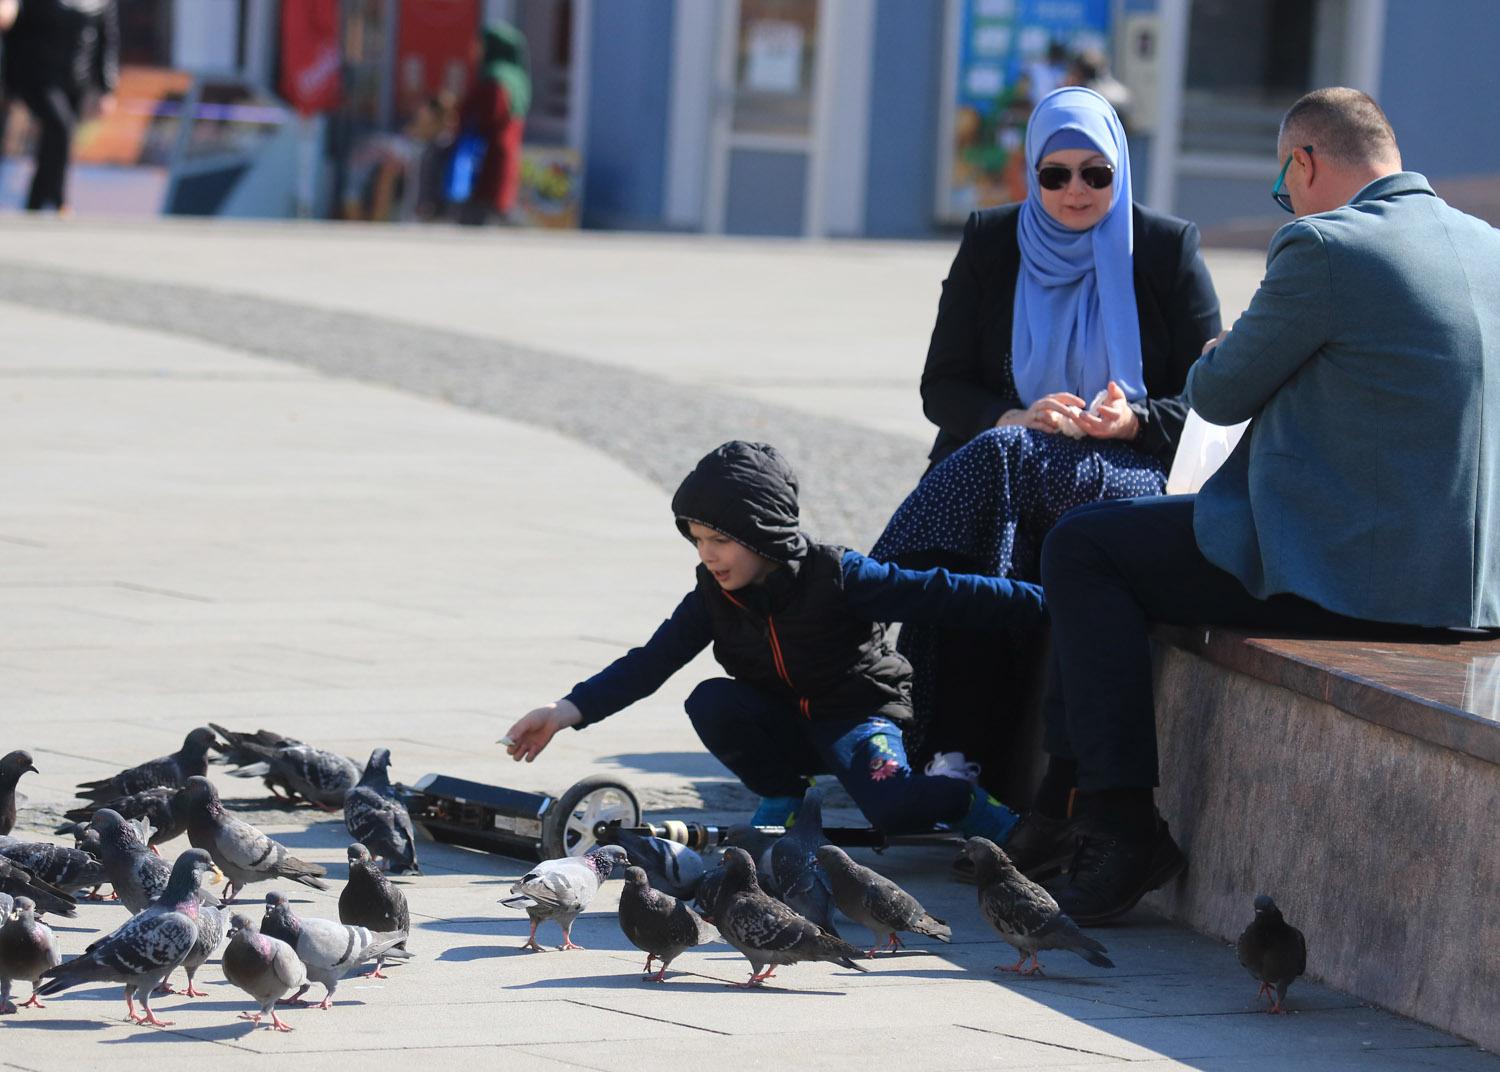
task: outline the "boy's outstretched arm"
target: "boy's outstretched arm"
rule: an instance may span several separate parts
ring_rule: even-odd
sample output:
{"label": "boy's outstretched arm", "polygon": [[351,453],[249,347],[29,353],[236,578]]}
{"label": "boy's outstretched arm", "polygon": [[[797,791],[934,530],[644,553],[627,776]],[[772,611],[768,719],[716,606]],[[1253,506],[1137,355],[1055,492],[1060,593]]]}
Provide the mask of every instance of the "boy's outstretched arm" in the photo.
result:
{"label": "boy's outstretched arm", "polygon": [[957,626],[992,628],[1028,628],[1040,625],[1046,619],[1046,606],[1041,585],[978,574],[957,573],[941,568],[926,570],[909,570],[873,559],[854,551],[846,551],[841,562],[846,596],[850,609],[875,621],[893,622],[916,621]]}
{"label": "boy's outstretched arm", "polygon": [[686,595],[671,616],[660,625],[645,645],[633,649],[587,680],[577,684],[565,698],[533,710],[518,720],[501,740],[514,760],[534,760],[561,728],[580,728],[599,721],[654,693],[667,679],[693,659],[712,639],[708,614],[696,589]]}

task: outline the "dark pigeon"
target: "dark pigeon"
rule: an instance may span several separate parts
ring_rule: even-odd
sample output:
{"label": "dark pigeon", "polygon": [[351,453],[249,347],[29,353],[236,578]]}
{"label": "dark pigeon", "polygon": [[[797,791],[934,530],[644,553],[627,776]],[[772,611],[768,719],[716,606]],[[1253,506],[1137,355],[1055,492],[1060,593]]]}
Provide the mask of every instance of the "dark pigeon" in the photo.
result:
{"label": "dark pigeon", "polygon": [[[74,848],[84,852],[96,860],[101,860],[100,835],[89,823],[76,822],[61,826],[57,829],[56,834],[66,834],[74,838]],[[92,887],[86,896],[90,900],[100,900],[99,886]]]}
{"label": "dark pigeon", "polygon": [[540,952],[544,948],[535,940],[539,924],[548,920],[556,920],[562,929],[564,938],[563,950],[581,948],[571,941],[571,928],[577,916],[586,909],[602,883],[610,878],[616,868],[630,865],[625,849],[615,845],[599,846],[580,857],[569,856],[540,862],[511,886],[512,896],[499,901],[503,906],[525,908],[531,921],[530,935],[523,947]]}
{"label": "dark pigeon", "polygon": [[225,904],[248,884],[282,877],[321,890],[329,889],[321,877],[326,873],[323,867],[303,861],[291,855],[286,848],[252,825],[225,812],[216,789],[206,778],[195,776],[180,791],[174,806],[185,815],[190,844],[208,852],[229,883],[224,896]]}
{"label": "dark pigeon", "polygon": [[1306,944],[1303,934],[1285,921],[1273,898],[1260,894],[1254,901],[1255,917],[1239,937],[1237,947],[1239,961],[1260,984],[1260,996],[1272,998],[1271,1013],[1286,1013],[1285,997],[1292,982],[1306,971]]}
{"label": "dark pigeon", "polygon": [[283,940],[293,948],[306,970],[308,981],[293,999],[298,999],[313,981],[325,985],[325,994],[319,1008],[330,1009],[339,981],[361,964],[380,958],[404,960],[411,958],[410,953],[398,947],[406,940],[406,932],[374,932],[365,927],[348,925],[320,918],[297,916],[281,892],[273,891],[266,895],[266,912],[261,922],[261,933]]}
{"label": "dark pigeon", "polygon": [[641,835],[624,829],[612,829],[607,838],[625,849],[632,864],[644,870],[652,889],[676,898],[689,899],[694,897],[705,873],[705,867],[701,856],[691,848],[666,839]]}
{"label": "dark pigeon", "polygon": [[[186,820],[173,809],[173,802],[179,789],[170,787],[159,787],[95,803],[68,811],[65,817],[76,822],[89,823],[100,808],[108,808],[129,821],[144,819],[150,823],[152,830],[148,840],[148,845],[156,847],[182,835],[186,830]],[[62,827],[57,833],[70,832],[71,827]]]}
{"label": "dark pigeon", "polygon": [[257,925],[244,914],[235,914],[230,921],[230,940],[222,958],[222,967],[227,980],[251,996],[259,1005],[259,1013],[243,1012],[239,1017],[257,1024],[268,1014],[271,1018],[270,1028],[279,1031],[293,1030],[276,1015],[275,1004],[290,994],[304,992],[307,986],[306,971],[294,949],[282,940],[261,934]]}
{"label": "dark pigeon", "polygon": [[15,827],[18,812],[16,795],[17,783],[24,773],[38,773],[31,756],[27,751],[17,750],[0,757],[0,835],[9,835]]}
{"label": "dark pigeon", "polygon": [[701,881],[693,905],[694,909],[708,922],[713,922],[716,903],[726,870],[722,856],[716,866],[708,870]]}
{"label": "dark pigeon", "polygon": [[[643,971],[650,980],[664,983],[669,964],[686,949],[715,940],[720,936],[684,901],[651,887],[646,871],[637,866],[627,867],[619,905],[618,919],[622,932],[639,949],[648,954]],[[661,960],[660,971],[651,975],[653,960]]]}
{"label": "dark pigeon", "polygon": [[35,877],[23,867],[0,855],[0,892],[15,897],[26,897],[33,901],[39,911],[70,917],[76,916],[76,900],[68,894]]}
{"label": "dark pigeon", "polygon": [[38,879],[59,890],[72,894],[99,887],[107,880],[102,864],[87,852],[76,848],[44,842],[29,842],[10,837],[0,837],[0,855],[25,869],[34,879]]}
{"label": "dark pigeon", "polygon": [[90,827],[97,836],[104,873],[122,904],[133,914],[141,912],[159,897],[166,887],[171,869],[165,860],[151,851],[135,827],[111,809],[103,808],[96,812]]}
{"label": "dark pigeon", "polygon": [[250,745],[273,749],[300,745],[304,742],[271,730],[262,729],[246,732],[232,731],[210,721],[209,726],[222,739],[212,746],[223,762],[233,766],[243,766],[257,761],[257,755],[248,749]]}
{"label": "dark pigeon", "polygon": [[[375,862],[364,844],[354,843],[347,848],[349,876],[339,898],[339,922],[365,927],[374,932],[410,932],[410,912],[404,894],[392,884]],[[372,977],[382,978],[383,957],[376,962]],[[407,946],[404,940],[396,948],[406,950]]]}
{"label": "dark pigeon", "polygon": [[[202,878],[214,865],[206,852],[191,848],[177,858],[167,888],[156,903],[92,946],[88,952],[45,973],[46,982],[37,992],[44,997],[84,983],[98,981],[123,983],[128,1017],[138,1023],[169,1027],[171,1022],[158,1020],[149,1005],[151,992],[188,956],[198,938],[197,916],[201,906],[199,891]],[[143,1014],[136,1014],[133,997],[140,995]]]}
{"label": "dark pigeon", "polygon": [[389,780],[390,751],[384,747],[372,751],[358,785],[348,791],[344,799],[346,826],[352,838],[366,846],[375,858],[385,860],[387,868],[394,873],[410,872],[420,874],[416,853],[414,828],[406,807],[396,796]]}
{"label": "dark pigeon", "polygon": [[861,951],[828,932],[763,891],[757,882],[755,866],[747,852],[732,846],[724,854],[725,874],[721,882],[715,912],[715,923],[724,939],[747,957],[753,970],[750,979],[739,986],[759,986],[781,965],[810,961],[834,962],[858,971],[866,970],[853,959],[864,955]]}
{"label": "dark pigeon", "polygon": [[242,748],[260,756],[259,760],[231,772],[232,776],[242,778],[263,777],[268,787],[274,784],[285,786],[295,795],[324,810],[338,810],[343,804],[345,795],[360,779],[360,769],[348,758],[333,752],[301,744],[273,749],[247,743]]}
{"label": "dark pigeon", "polygon": [[208,749],[216,743],[213,731],[205,727],[199,727],[190,732],[177,752],[122,771],[110,777],[78,784],[78,796],[95,801],[104,801],[159,787],[176,788],[185,784],[189,777],[206,774]]}
{"label": "dark pigeon", "polygon": [[28,897],[16,898],[0,918],[0,1014],[14,1014],[19,1009],[11,998],[13,981],[25,980],[33,984],[32,996],[19,1007],[45,1008],[37,993],[37,982],[43,974],[62,962],[52,930],[35,919],[35,905]]}
{"label": "dark pigeon", "polygon": [[833,919],[834,897],[829,877],[817,860],[816,850],[828,841],[822,830],[821,815],[822,792],[811,786],[805,794],[793,827],[770,848],[771,869],[777,896],[796,912],[806,917],[831,934],[838,935]]}
{"label": "dark pigeon", "polygon": [[980,912],[1005,941],[1016,948],[1021,958],[1013,965],[999,965],[999,970],[1021,972],[1028,957],[1033,964],[1024,974],[1042,974],[1042,966],[1037,954],[1043,950],[1064,949],[1075,953],[1095,966],[1113,968],[1113,963],[1105,956],[1106,946],[1084,934],[1047,891],[1021,874],[1002,850],[988,839],[975,837],[965,841],[963,852],[974,862]]}
{"label": "dark pigeon", "polygon": [[[900,949],[903,944],[897,932],[910,932],[936,938],[945,943],[951,941],[951,929],[945,922],[930,915],[916,899],[891,880],[855,862],[840,847],[825,845],[818,848],[816,856],[831,881],[835,903],[843,914],[874,932],[877,942],[884,934],[888,938],[879,948]],[[873,948],[869,952],[872,957],[877,950]]]}

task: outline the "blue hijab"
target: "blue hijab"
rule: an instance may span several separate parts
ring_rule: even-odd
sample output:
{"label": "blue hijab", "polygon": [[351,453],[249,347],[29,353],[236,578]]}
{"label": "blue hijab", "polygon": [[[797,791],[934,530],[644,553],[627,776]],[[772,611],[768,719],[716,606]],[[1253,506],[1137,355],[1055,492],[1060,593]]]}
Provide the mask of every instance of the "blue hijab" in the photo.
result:
{"label": "blue hijab", "polygon": [[[1133,239],[1131,182],[1126,135],[1117,114],[1102,95],[1083,87],[1063,87],[1043,97],[1032,114],[1025,138],[1028,197],[1020,209],[1018,230],[1021,262],[1015,293],[1012,344],[1013,375],[1020,400],[1027,405],[1048,394],[1066,389],[1089,403],[1113,379],[1131,401],[1145,397],[1138,316],[1133,283]],[[1091,145],[1111,162],[1115,170],[1109,213],[1090,229],[1075,232],[1054,220],[1042,206],[1035,168],[1056,135],[1052,148]]]}

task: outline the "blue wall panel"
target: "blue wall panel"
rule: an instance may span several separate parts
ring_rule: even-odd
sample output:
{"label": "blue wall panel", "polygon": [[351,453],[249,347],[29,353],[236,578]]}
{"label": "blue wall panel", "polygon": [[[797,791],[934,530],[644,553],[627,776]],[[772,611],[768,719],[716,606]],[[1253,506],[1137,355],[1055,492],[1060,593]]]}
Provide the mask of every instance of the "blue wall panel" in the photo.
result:
{"label": "blue wall panel", "polygon": [[944,4],[906,0],[877,0],[865,217],[866,234],[870,237],[906,237],[932,235],[937,169]]}
{"label": "blue wall panel", "polygon": [[660,229],[664,215],[665,180],[673,50],[673,0],[603,0],[592,5],[583,221],[589,227]]}
{"label": "blue wall panel", "polygon": [[1493,0],[1444,0],[1440,5],[1427,0],[1388,0],[1379,100],[1396,132],[1406,167],[1434,178],[1500,171],[1500,139],[1495,136],[1495,110],[1500,101],[1500,5]]}
{"label": "blue wall panel", "polygon": [[730,155],[729,182],[726,198],[725,231],[731,234],[769,236],[800,236],[803,232],[805,217],[805,191],[808,173],[808,158],[805,153],[734,149]]}

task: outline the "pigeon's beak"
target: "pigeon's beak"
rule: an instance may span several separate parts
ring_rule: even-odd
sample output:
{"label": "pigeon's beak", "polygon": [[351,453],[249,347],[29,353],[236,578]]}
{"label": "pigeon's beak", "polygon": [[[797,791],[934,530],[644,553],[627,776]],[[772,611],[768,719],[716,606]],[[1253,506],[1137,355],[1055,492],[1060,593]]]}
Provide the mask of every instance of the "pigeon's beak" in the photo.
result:
{"label": "pigeon's beak", "polygon": [[225,881],[226,877],[217,865],[214,865],[209,876],[210,885],[217,885]]}
{"label": "pigeon's beak", "polygon": [[40,773],[38,769],[33,765],[29,765],[23,769],[27,772],[36,773]]}

